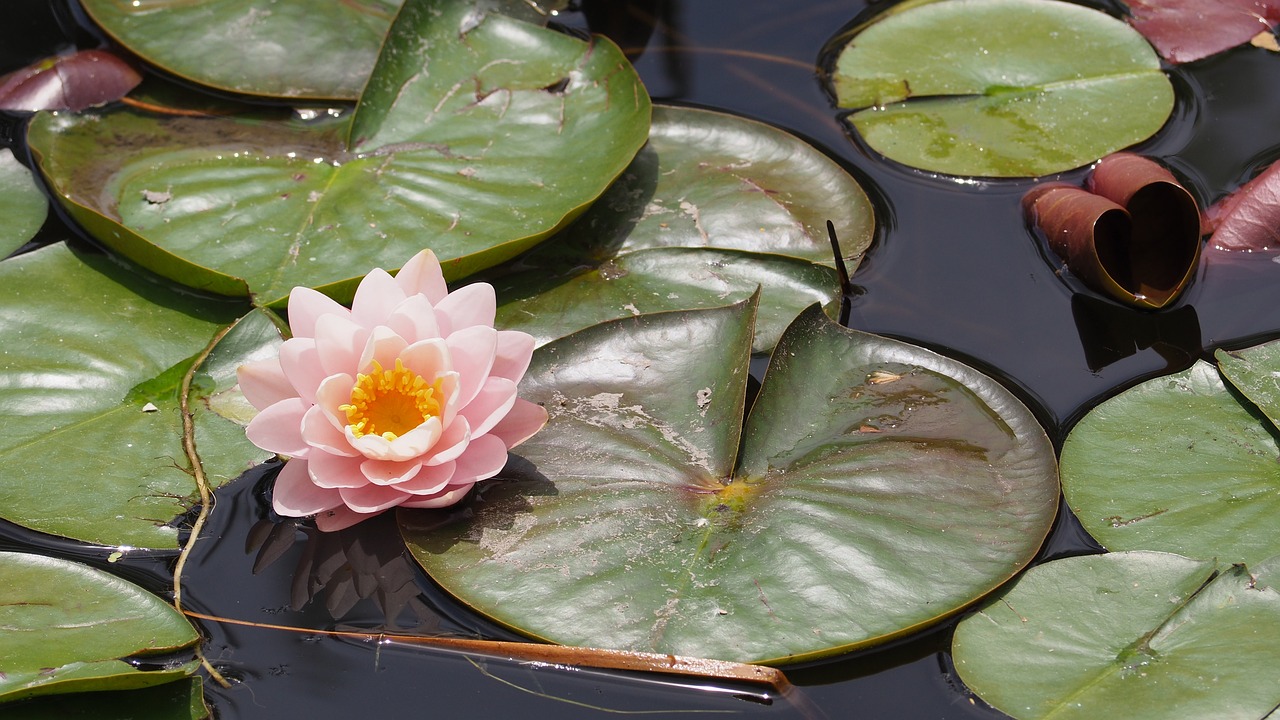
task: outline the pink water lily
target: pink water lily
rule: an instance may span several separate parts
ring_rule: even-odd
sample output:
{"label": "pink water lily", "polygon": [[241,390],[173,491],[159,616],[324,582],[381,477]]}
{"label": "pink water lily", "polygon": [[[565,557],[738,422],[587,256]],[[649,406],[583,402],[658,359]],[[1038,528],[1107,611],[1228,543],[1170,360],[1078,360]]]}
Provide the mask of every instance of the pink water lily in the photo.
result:
{"label": "pink water lily", "polygon": [[360,282],[350,310],[315,290],[294,287],[287,304],[292,338],[284,342],[277,357],[240,366],[237,379],[247,400],[261,411],[246,427],[247,437],[258,447],[290,457],[276,479],[272,503],[279,514],[298,517],[315,515],[320,530],[340,530],[392,507],[439,508],[458,502],[476,482],[496,475],[506,462],[508,449],[530,437],[547,422],[543,407],[517,397],[517,385],[529,365],[535,341],[528,333],[494,329],[496,302],[493,287],[480,282],[449,293],[434,253],[424,250],[408,262],[395,277],[377,268]]}

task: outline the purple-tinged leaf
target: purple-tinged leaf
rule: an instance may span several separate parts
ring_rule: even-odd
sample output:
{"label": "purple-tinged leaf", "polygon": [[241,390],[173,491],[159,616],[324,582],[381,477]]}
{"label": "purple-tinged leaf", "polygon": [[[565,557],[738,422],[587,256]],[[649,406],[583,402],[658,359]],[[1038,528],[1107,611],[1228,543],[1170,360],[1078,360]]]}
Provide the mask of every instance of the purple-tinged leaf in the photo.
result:
{"label": "purple-tinged leaf", "polygon": [[1273,26],[1280,22],[1280,0],[1125,0],[1131,16],[1129,23],[1152,43],[1161,57],[1175,64],[1191,62],[1226,50],[1249,41],[1262,33],[1271,33]]}
{"label": "purple-tinged leaf", "polygon": [[84,50],[71,55],[48,58],[6,75],[0,78],[0,109],[21,111],[64,110],[78,111],[119,99],[140,83],[141,77],[138,72],[118,56],[104,50]]}
{"label": "purple-tinged leaf", "polygon": [[1206,213],[1206,225],[1213,234],[1208,245],[1215,250],[1240,251],[1271,251],[1280,250],[1280,163],[1274,163],[1253,179],[1212,206]]}

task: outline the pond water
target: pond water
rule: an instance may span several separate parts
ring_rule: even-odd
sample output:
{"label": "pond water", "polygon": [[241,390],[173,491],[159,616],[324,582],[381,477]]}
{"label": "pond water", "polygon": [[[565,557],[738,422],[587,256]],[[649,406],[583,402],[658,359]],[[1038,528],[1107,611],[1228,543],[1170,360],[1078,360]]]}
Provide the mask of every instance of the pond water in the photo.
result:
{"label": "pond water", "polygon": [[[1268,257],[1207,253],[1192,286],[1172,308],[1155,314],[1121,307],[1086,291],[1061,273],[1023,221],[1019,202],[1032,180],[970,181],[929,175],[885,161],[850,137],[813,67],[828,39],[856,18],[890,3],[858,0],[657,0],[634,3],[638,19],[612,23],[655,100],[714,108],[768,122],[809,140],[860,178],[874,199],[880,227],[875,245],[855,277],[850,326],[915,342],[969,363],[1000,379],[1033,409],[1058,447],[1076,419],[1099,401],[1145,378],[1183,369],[1215,347],[1240,347],[1280,335],[1280,266]],[[535,667],[499,660],[483,660],[398,644],[373,645],[309,633],[205,623],[207,657],[238,683],[226,690],[206,684],[210,706],[223,719],[360,715],[562,718],[611,712],[667,714],[713,712],[775,717],[996,718],[1004,716],[969,696],[949,669],[951,623],[886,647],[786,670],[797,689],[791,698],[770,698],[744,687],[703,687],[631,675]],[[285,525],[265,545],[279,556],[260,555],[250,537],[266,528],[265,487],[274,468],[268,465],[222,490],[206,536],[189,563],[184,592],[191,608],[208,614],[299,628],[384,628],[388,612],[369,593],[391,605],[392,628],[514,639],[443,596],[401,553],[392,524],[375,521],[358,533],[320,538]],[[1173,117],[1157,137],[1133,149],[1165,163],[1207,205],[1280,156],[1280,55],[1247,46],[1170,71],[1180,97]],[[73,43],[94,44],[66,6],[23,0],[9,3],[0,34],[0,71],[8,71]],[[106,566],[104,552],[30,533],[0,521],[0,547],[40,551]],[[130,555],[109,568],[157,592],[168,590],[170,557]],[[1060,517],[1041,557],[1095,551],[1092,542],[1067,513]],[[622,4],[605,0],[561,16],[567,26],[583,29],[601,7]],[[54,217],[39,239],[54,242],[71,234]],[[1119,15],[1119,2],[1085,3]],[[1080,183],[1086,171],[1077,169],[1059,178]],[[12,116],[3,123],[9,135],[21,135]]]}

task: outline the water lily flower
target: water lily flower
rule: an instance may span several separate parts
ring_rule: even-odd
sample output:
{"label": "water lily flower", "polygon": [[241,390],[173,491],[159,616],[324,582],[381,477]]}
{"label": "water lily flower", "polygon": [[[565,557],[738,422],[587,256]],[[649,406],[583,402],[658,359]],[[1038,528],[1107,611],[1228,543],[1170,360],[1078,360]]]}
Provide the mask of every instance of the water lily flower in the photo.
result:
{"label": "water lily flower", "polygon": [[287,301],[292,338],[282,344],[278,357],[247,363],[238,369],[239,386],[247,400],[261,411],[246,427],[247,438],[261,448],[290,458],[276,479],[272,505],[280,515],[299,517],[315,515],[320,530],[337,531],[393,507],[440,508],[461,500],[476,482],[496,475],[506,463],[508,450],[534,434],[548,421],[545,408],[517,397],[517,386],[530,362],[535,340],[528,333],[494,329],[496,299],[492,286],[478,282],[448,293],[436,255],[427,249],[412,258],[394,277],[381,269],[372,270],[359,284],[350,310],[315,290],[296,286]]}

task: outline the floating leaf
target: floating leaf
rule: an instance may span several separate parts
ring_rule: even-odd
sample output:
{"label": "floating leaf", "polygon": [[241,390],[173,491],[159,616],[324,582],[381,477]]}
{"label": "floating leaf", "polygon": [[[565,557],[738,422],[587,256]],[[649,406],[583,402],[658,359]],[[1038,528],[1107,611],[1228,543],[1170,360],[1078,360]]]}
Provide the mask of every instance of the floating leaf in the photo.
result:
{"label": "floating leaf", "polygon": [[530,635],[559,643],[772,663],[818,658],[900,636],[955,612],[1007,580],[1034,556],[1055,514],[1058,492],[1052,447],[1028,410],[994,381],[963,365],[908,344],[840,328],[812,306],[784,332],[749,420],[741,421],[751,338],[752,308],[743,304],[726,308],[648,315],[596,325],[538,349],[521,393],[546,405],[551,423],[519,448],[526,462],[481,492],[471,520],[443,527],[431,513],[403,511],[398,515],[411,550],[437,583],[481,613]]}
{"label": "floating leaf", "polygon": [[497,15],[472,15],[470,2],[410,2],[400,14],[354,117],[315,123],[243,118],[160,118],[124,110],[96,116],[36,116],[28,136],[41,167],[70,213],[98,239],[140,264],[178,282],[230,296],[252,292],[261,304],[282,303],[294,285],[319,287],[348,300],[358,271],[375,266],[392,268],[427,245],[440,257],[451,280],[505,260],[535,245],[590,204],[628,164],[648,134],[649,100],[633,69],[615,46],[603,38],[588,42]]}
{"label": "floating leaf", "polygon": [[75,562],[24,553],[0,552],[0,661],[0,703],[38,695],[103,690],[123,690],[152,686],[188,677],[199,664],[194,658],[170,664],[167,657],[162,668],[144,671],[127,660],[167,654],[197,645],[200,637],[182,615],[165,602],[137,586],[112,575]]}
{"label": "floating leaf", "polygon": [[202,720],[211,717],[204,700],[201,680],[198,676],[147,688],[77,693],[69,695],[44,696],[4,707],[5,720],[73,720],[80,718],[91,720]]}
{"label": "floating leaf", "polygon": [[34,237],[44,223],[48,210],[48,202],[28,169],[16,160],[10,148],[0,148],[0,258],[9,255]]}
{"label": "floating leaf", "polygon": [[1280,430],[1280,341],[1273,341],[1241,350],[1227,351],[1220,349],[1215,352],[1221,374]]}
{"label": "floating leaf", "polygon": [[0,77],[0,109],[27,111],[50,110],[66,110],[79,111],[119,99],[141,82],[141,75],[118,56],[103,50],[84,50],[69,55],[50,58]]}
{"label": "floating leaf", "polygon": [[1200,253],[1200,214],[1194,198],[1166,169],[1152,161],[1130,153],[1115,153],[1100,160],[1088,179],[1088,190],[1057,183],[1034,187],[1022,201],[1030,221],[1040,229],[1052,249],[1083,282],[1113,299],[1142,308],[1159,309],[1173,303],[1194,276]]}
{"label": "floating leaf", "polygon": [[[0,359],[0,412],[7,420],[0,441],[0,517],[36,530],[99,544],[157,548],[177,548],[177,529],[168,523],[188,510],[196,489],[182,445],[181,383],[217,332],[243,310],[242,304],[219,303],[155,286],[104,257],[73,252],[58,244],[0,262],[0,283],[7,291],[0,303],[0,331],[6,339]],[[247,316],[217,345],[194,375],[191,401],[196,445],[210,483],[217,486],[236,477],[265,454],[248,443],[240,426],[204,409],[203,400],[221,397],[235,382],[225,368],[259,352],[257,345],[280,341],[263,310]]]}
{"label": "floating leaf", "polygon": [[885,16],[855,36],[839,56],[832,80],[840,107],[856,110],[850,120],[869,146],[893,160],[920,169],[957,175],[1036,176],[1072,169],[1151,136],[1163,125],[1174,104],[1173,90],[1149,44],[1129,26],[1103,13],[1073,4],[1046,0],[952,0],[925,4]]}
{"label": "floating leaf", "polygon": [[851,272],[873,239],[874,219],[870,202],[858,183],[836,164],[800,139],[763,124],[715,112],[660,106],[655,110],[648,143],[621,178],[569,229],[521,260],[523,271],[494,280],[500,298],[498,325],[532,333],[541,344],[602,321],[643,313],[722,306],[762,292],[755,350],[772,348],[786,325],[814,301],[837,311],[840,289],[824,224],[829,219],[836,225]]}
{"label": "floating leaf", "polygon": [[957,625],[952,652],[960,678],[987,703],[1020,720],[1113,717],[1134,718],[1261,718],[1280,704],[1280,649],[1274,641],[1280,630],[1280,558],[1250,569],[1238,565],[1218,571],[1214,563],[1161,553],[1129,552],[1057,560],[1031,569],[999,596]]}
{"label": "floating leaf", "polygon": [[1280,22],[1280,3],[1273,0],[1215,0],[1209,3],[1202,0],[1122,0],[1129,10],[1130,24],[1153,44],[1160,56],[1175,64],[1195,61],[1250,41],[1261,33],[1271,33],[1271,27]]}
{"label": "floating leaf", "polygon": [[[1280,495],[1276,491],[1276,459],[1280,452],[1271,422],[1257,416],[1253,403],[1229,391],[1218,371],[1208,363],[1200,362],[1185,372],[1150,380],[1100,404],[1081,420],[1066,439],[1061,456],[1062,483],[1066,500],[1086,530],[1109,550],[1150,550],[1176,553],[1190,557],[1252,564],[1280,553],[1280,537],[1272,528],[1280,513]],[[1266,359],[1267,372],[1280,371],[1280,365],[1268,362],[1275,350],[1268,348],[1257,356]],[[1258,391],[1243,381],[1236,388],[1249,397]],[[1255,366],[1246,371],[1255,378],[1262,370]]]}
{"label": "floating leaf", "polygon": [[1209,242],[1211,248],[1219,250],[1256,251],[1269,251],[1280,250],[1280,163],[1273,163],[1257,176],[1210,208],[1207,219],[1212,235]]}

